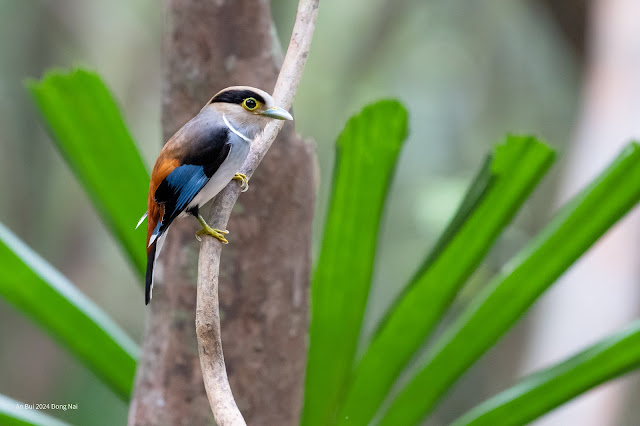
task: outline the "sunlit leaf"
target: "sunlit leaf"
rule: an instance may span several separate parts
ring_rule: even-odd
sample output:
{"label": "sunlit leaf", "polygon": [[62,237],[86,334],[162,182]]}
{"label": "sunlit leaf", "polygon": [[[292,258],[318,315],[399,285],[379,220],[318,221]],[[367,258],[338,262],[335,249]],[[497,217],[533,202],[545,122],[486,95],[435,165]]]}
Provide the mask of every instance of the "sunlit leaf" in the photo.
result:
{"label": "sunlit leaf", "polygon": [[350,119],[338,139],[332,194],[321,251],[312,282],[310,341],[302,421],[303,425],[328,425],[334,413],[353,362],[371,281],[376,250],[378,230],[385,200],[399,153],[407,133],[407,112],[397,101],[382,101],[365,108],[361,113]]}
{"label": "sunlit leaf", "polygon": [[99,377],[117,394],[127,401],[131,391],[135,372],[138,349],[135,344],[104,312],[88,299],[62,275],[21,241],[0,223],[0,291],[0,295],[39,325],[60,342],[62,346],[78,358]]}
{"label": "sunlit leaf", "polygon": [[504,144],[498,146],[477,175],[459,209],[433,250],[386,316],[355,370],[337,424],[367,425],[387,395],[395,380],[422,345],[452,301],[458,290],[483,259],[501,232],[509,222],[552,163],[555,154],[550,148],[531,137],[510,136]]}
{"label": "sunlit leaf", "polygon": [[455,421],[452,426],[474,426],[519,425],[526,424],[556,407],[582,393],[609,380],[620,376],[640,366],[640,321],[636,321],[630,327],[603,340],[565,361],[527,377],[517,384],[476,407]]}
{"label": "sunlit leaf", "polygon": [[30,81],[28,87],[42,115],[59,150],[89,195],[100,217],[117,239],[140,275],[144,275],[146,268],[145,239],[145,227],[134,229],[139,219],[146,210],[149,176],[133,140],[126,127],[118,107],[110,92],[96,73],[79,69],[68,73],[56,71],[47,73],[41,81]]}
{"label": "sunlit leaf", "polygon": [[418,423],[434,406],[458,378],[504,334],[524,313],[537,298],[607,230],[640,200],[640,145],[631,143],[601,175],[562,209],[548,226],[509,263],[503,268],[503,272],[490,283],[453,324],[446,330],[429,351],[426,364],[400,393],[384,416],[382,425],[410,425]]}

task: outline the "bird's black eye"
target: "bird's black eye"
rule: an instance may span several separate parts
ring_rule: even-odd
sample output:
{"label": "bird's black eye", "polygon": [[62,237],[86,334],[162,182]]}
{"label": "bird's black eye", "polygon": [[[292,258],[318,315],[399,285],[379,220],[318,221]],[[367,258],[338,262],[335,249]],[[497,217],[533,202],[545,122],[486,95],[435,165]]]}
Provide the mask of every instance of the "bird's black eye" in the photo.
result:
{"label": "bird's black eye", "polygon": [[258,106],[258,102],[254,98],[250,97],[251,98],[246,98],[243,102],[243,106],[246,110],[251,111],[255,110]]}

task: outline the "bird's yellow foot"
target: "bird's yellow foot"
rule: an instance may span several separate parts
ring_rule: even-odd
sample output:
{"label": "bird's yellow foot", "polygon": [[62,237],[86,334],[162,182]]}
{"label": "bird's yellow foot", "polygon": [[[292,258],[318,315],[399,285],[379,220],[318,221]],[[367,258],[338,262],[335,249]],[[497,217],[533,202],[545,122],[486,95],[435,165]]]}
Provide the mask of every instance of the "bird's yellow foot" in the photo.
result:
{"label": "bird's yellow foot", "polygon": [[237,180],[241,181],[241,192],[245,192],[249,189],[248,179],[246,175],[241,173],[236,173],[233,178],[233,180]]}
{"label": "bird's yellow foot", "polygon": [[209,226],[204,219],[199,213],[198,216],[198,220],[201,224],[203,228],[195,234],[198,241],[201,241],[201,235],[209,235],[217,239],[224,244],[228,244],[228,240],[224,237],[230,232],[227,230],[220,230]]}

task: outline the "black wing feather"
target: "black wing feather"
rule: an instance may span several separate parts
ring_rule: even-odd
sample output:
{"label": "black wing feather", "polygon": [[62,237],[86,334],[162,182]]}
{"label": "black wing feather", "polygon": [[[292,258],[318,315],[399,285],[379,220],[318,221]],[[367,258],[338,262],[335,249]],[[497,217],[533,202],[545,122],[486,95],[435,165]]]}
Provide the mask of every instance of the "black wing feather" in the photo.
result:
{"label": "black wing feather", "polygon": [[164,205],[164,214],[153,234],[162,235],[175,218],[179,216],[193,199],[208,182],[228,156],[231,147],[228,141],[228,132],[227,128],[222,128],[210,133],[208,138],[201,138],[195,141],[190,141],[186,155],[182,158],[183,164],[172,171],[159,185],[154,195],[155,201],[159,204]]}

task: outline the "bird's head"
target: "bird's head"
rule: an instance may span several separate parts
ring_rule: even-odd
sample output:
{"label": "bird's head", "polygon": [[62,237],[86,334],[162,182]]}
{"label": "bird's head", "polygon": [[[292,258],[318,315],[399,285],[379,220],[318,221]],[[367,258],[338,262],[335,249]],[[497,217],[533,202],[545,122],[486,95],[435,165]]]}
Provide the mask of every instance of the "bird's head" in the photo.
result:
{"label": "bird's head", "polygon": [[259,89],[247,86],[233,86],[222,90],[212,97],[205,107],[212,107],[220,112],[235,125],[244,128],[249,128],[262,129],[270,119],[287,120],[294,120],[289,112],[277,106],[273,98],[267,93]]}

